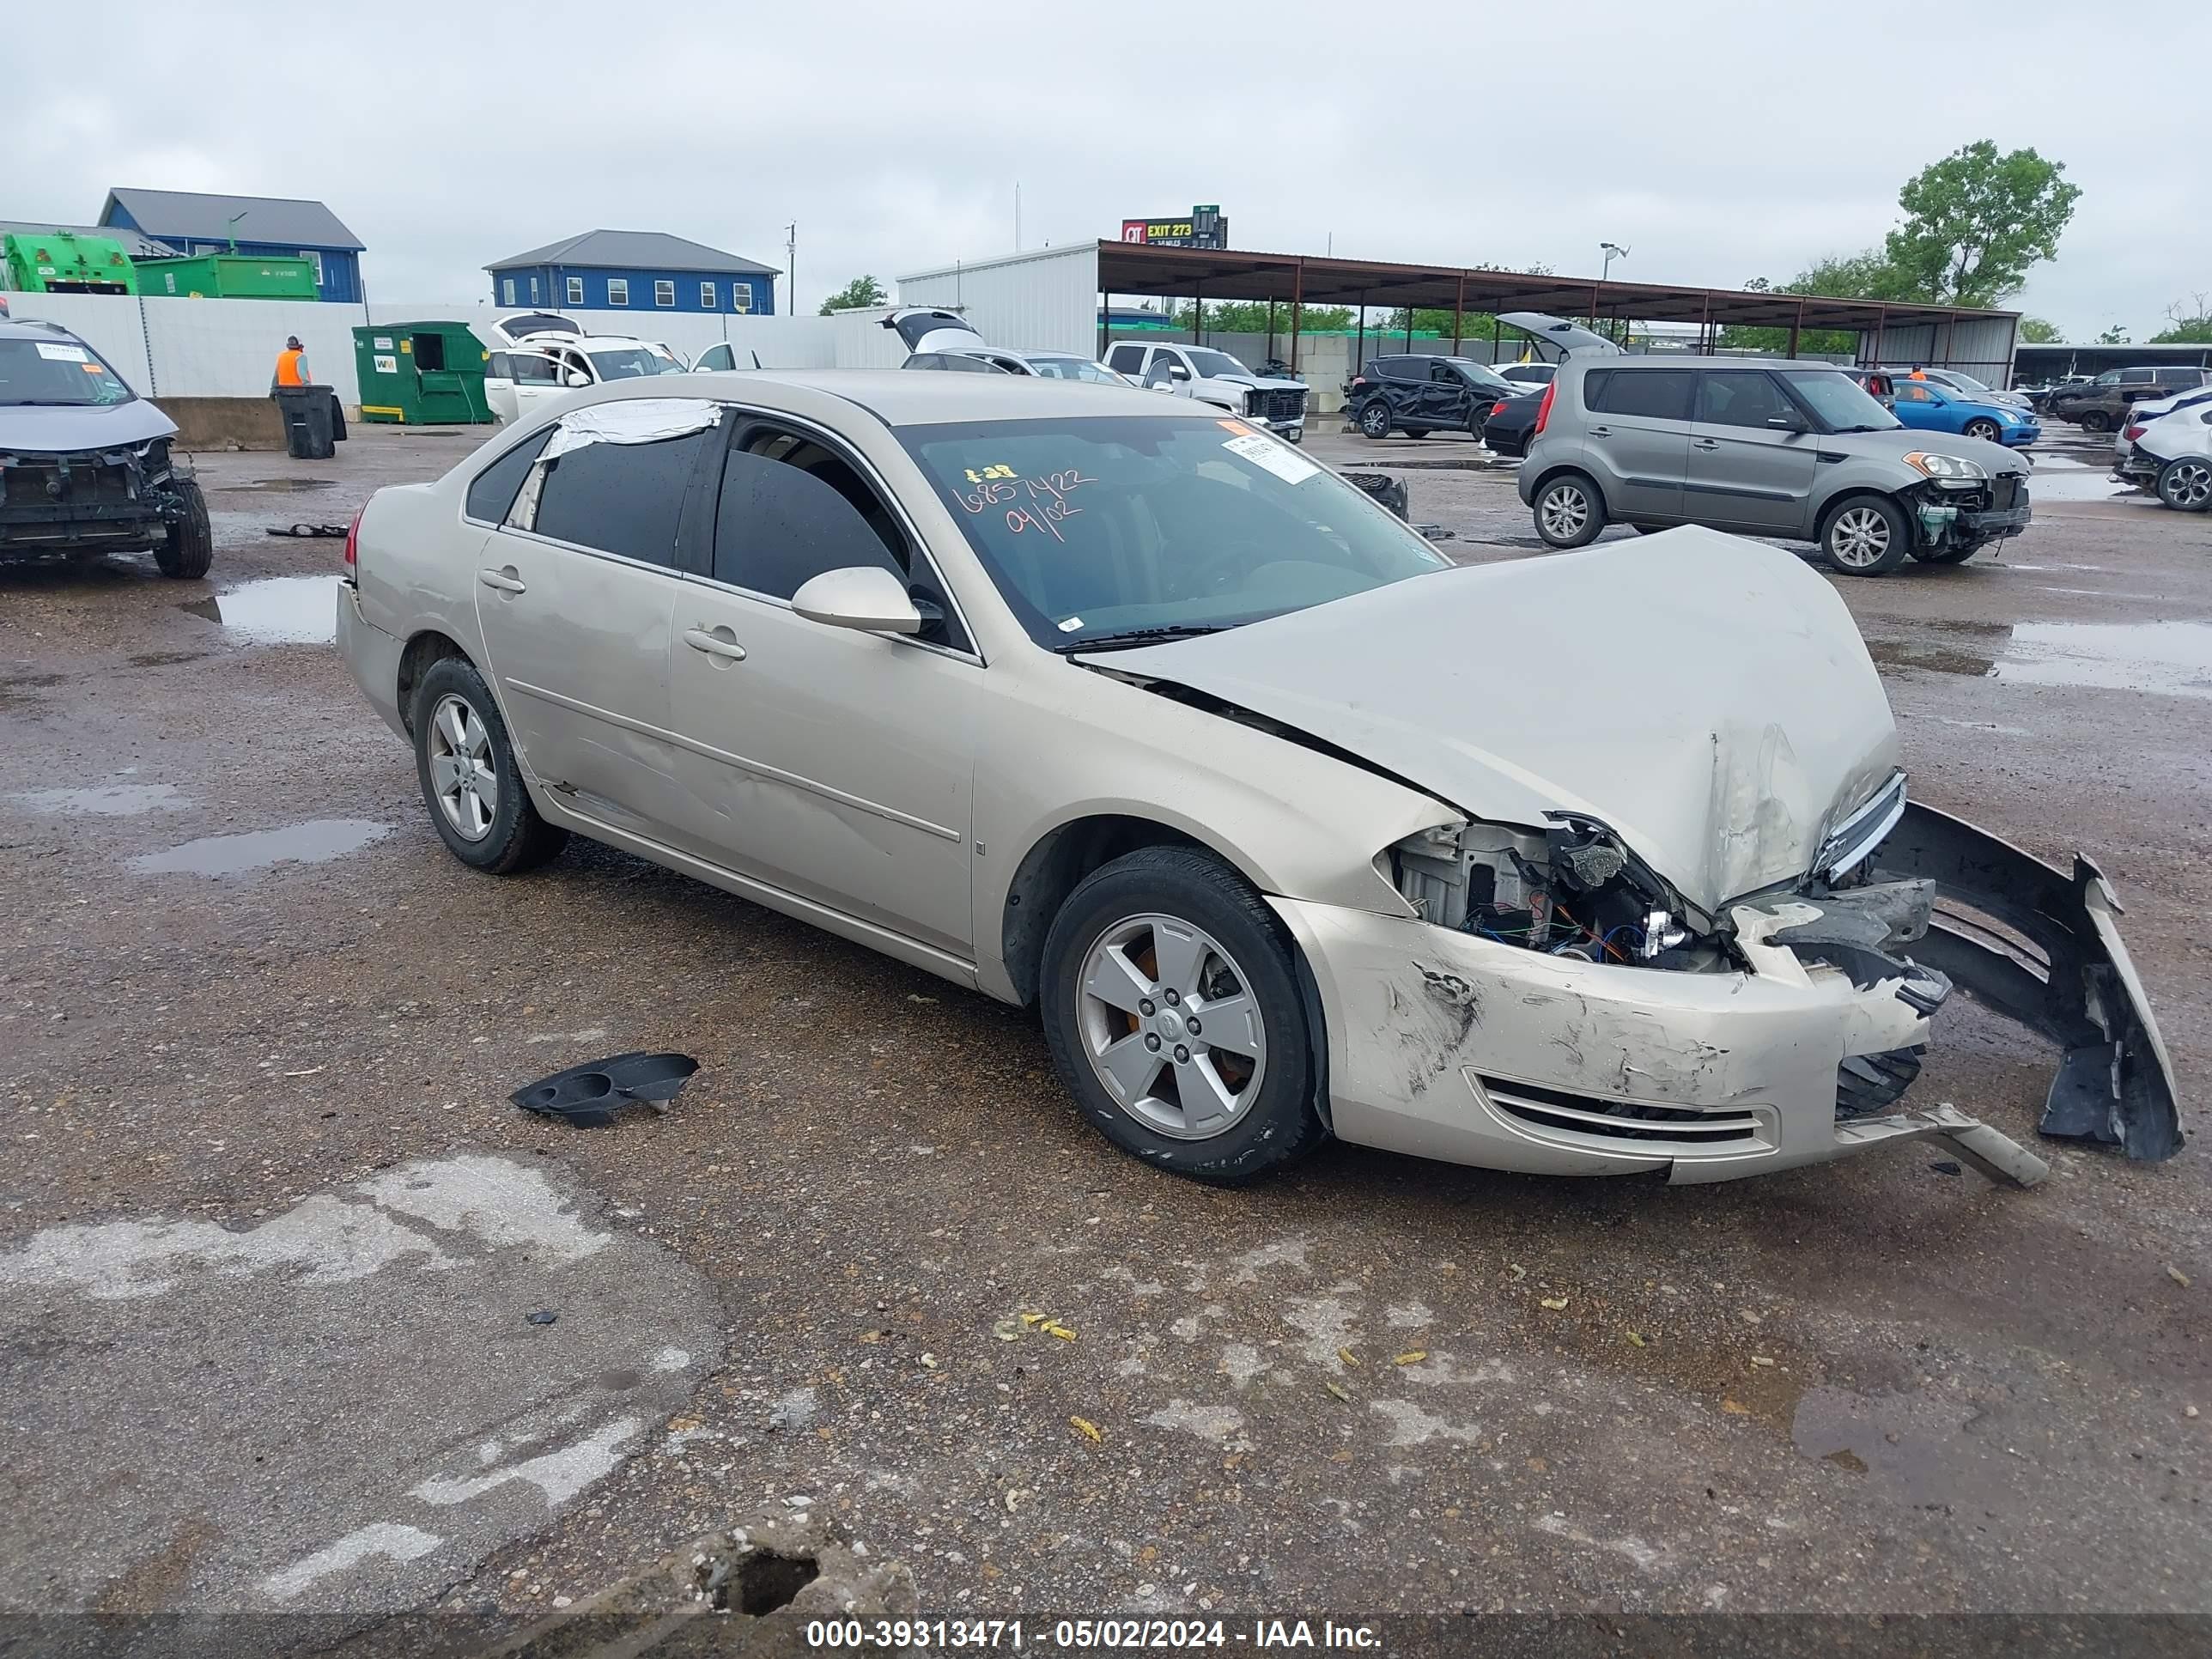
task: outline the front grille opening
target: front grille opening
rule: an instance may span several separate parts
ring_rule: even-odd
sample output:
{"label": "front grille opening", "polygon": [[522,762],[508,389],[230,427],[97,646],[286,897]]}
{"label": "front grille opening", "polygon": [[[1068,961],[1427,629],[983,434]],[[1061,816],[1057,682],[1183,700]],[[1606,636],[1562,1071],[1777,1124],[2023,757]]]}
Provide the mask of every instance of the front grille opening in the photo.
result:
{"label": "front grille opening", "polygon": [[1581,1095],[1500,1079],[1482,1078],[1482,1087],[1498,1109],[1525,1122],[1554,1131],[1597,1136],[1629,1142],[1719,1145],[1757,1139],[1759,1121],[1747,1112],[1721,1113]]}

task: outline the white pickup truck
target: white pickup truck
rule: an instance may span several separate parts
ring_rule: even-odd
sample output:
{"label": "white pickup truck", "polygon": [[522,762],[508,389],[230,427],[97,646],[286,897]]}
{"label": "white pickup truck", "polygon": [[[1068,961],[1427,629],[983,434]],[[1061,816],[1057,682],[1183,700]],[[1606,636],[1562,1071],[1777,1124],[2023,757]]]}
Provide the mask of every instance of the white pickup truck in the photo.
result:
{"label": "white pickup truck", "polygon": [[1310,390],[1301,380],[1258,376],[1230,354],[1212,348],[1177,343],[1153,344],[1126,340],[1112,343],[1105,360],[1108,366],[1143,386],[1210,404],[1262,426],[1291,443],[1302,442]]}

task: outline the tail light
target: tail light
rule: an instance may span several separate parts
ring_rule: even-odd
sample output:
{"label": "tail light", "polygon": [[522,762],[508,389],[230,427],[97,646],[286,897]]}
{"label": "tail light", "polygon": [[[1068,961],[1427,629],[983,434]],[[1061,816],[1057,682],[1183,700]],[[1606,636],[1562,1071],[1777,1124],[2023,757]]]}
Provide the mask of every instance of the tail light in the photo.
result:
{"label": "tail light", "polygon": [[1492,404],[1489,411],[1490,416],[1494,417],[1502,414],[1506,410],[1506,403],[1504,399]]}
{"label": "tail light", "polygon": [[2140,439],[2146,428],[2142,424],[2131,424],[2124,429],[2124,435],[2126,441],[2132,442]]}
{"label": "tail light", "polygon": [[365,511],[365,507],[355,514],[349,527],[343,545],[342,575],[344,580],[357,581],[358,536],[361,521]]}
{"label": "tail light", "polygon": [[1534,434],[1541,434],[1545,430],[1553,406],[1556,392],[1556,382],[1547,384],[1538,409],[1534,431]]}

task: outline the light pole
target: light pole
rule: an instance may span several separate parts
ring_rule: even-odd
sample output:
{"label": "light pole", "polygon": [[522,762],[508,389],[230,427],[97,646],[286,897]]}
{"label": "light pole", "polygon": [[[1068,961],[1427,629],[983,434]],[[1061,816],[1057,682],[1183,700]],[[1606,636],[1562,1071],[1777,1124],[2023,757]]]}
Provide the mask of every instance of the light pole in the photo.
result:
{"label": "light pole", "polygon": [[1601,283],[1609,277],[1610,263],[1616,258],[1626,258],[1631,250],[1607,240],[1600,242],[1603,258],[1601,280]]}

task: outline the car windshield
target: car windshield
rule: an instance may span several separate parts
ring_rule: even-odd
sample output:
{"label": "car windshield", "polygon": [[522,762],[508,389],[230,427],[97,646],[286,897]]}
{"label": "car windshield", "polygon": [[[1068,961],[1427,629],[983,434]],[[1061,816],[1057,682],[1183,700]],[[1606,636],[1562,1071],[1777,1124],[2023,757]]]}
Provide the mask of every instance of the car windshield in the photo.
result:
{"label": "car windshield", "polygon": [[1838,371],[1784,370],[1783,376],[1792,390],[1832,428],[1838,432],[1893,429],[1903,424],[1851,378]]}
{"label": "car windshield", "polygon": [[112,405],[135,400],[131,390],[87,346],[75,340],[0,339],[0,405],[61,406]]}
{"label": "car windshield", "polygon": [[1487,366],[1464,358],[1454,357],[1447,360],[1469,378],[1480,388],[1492,391],[1503,391],[1517,394],[1521,388]]}
{"label": "car windshield", "polygon": [[935,485],[1000,592],[1036,643],[1060,652],[1109,641],[1214,631],[1307,608],[1448,566],[1423,539],[1356,489],[1289,447],[1236,419],[1176,416],[1017,421],[901,428],[899,436]]}
{"label": "car windshield", "polygon": [[1127,386],[1124,378],[1098,363],[1075,356],[1036,356],[1028,359],[1030,368],[1040,376],[1115,386]]}
{"label": "car windshield", "polygon": [[1206,348],[1186,348],[1185,351],[1195,374],[1205,378],[1250,375],[1251,372],[1243,363],[1225,353]]}
{"label": "car windshield", "polygon": [[603,381],[677,372],[674,362],[644,347],[596,349],[587,354]]}

